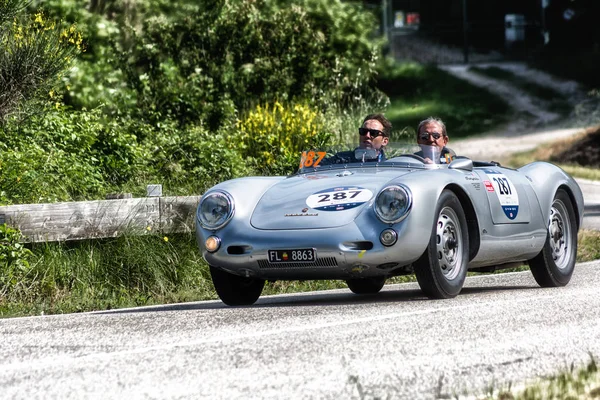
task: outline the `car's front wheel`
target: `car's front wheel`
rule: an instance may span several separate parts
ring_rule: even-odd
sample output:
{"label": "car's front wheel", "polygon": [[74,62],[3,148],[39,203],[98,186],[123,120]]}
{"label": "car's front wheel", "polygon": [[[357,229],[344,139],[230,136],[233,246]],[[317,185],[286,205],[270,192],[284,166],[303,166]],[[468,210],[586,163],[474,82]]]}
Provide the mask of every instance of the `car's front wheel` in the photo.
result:
{"label": "car's front wheel", "polygon": [[540,286],[545,287],[553,287],[564,286],[569,282],[573,272],[576,261],[577,245],[577,235],[576,218],[571,201],[567,193],[563,190],[559,189],[556,194],[553,201],[550,212],[550,216],[546,241],[542,250],[537,256],[529,261],[530,268],[535,279]]}
{"label": "car's front wheel", "polygon": [[216,267],[210,266],[210,271],[214,287],[220,299],[226,304],[232,306],[251,305],[255,303],[261,294],[265,284],[264,280],[243,277],[229,273]]}
{"label": "car's front wheel", "polygon": [[424,253],[414,264],[415,275],[422,290],[428,297],[440,299],[454,297],[460,293],[467,274],[469,251],[469,245],[466,218],[460,202],[454,193],[448,190],[444,190],[439,198],[436,209],[434,222],[428,246]]}
{"label": "car's front wheel", "polygon": [[346,280],[348,287],[353,293],[358,294],[373,294],[377,293],[381,290],[385,283],[385,277],[374,277],[370,278],[362,278],[350,279]]}

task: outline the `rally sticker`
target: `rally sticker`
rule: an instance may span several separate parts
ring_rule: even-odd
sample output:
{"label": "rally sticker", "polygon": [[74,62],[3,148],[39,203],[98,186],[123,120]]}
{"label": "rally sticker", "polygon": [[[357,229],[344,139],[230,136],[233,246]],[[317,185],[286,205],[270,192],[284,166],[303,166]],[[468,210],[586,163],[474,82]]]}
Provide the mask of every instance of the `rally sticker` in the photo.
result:
{"label": "rally sticker", "polygon": [[512,220],[516,218],[519,208],[519,203],[518,194],[515,187],[510,180],[502,173],[492,170],[486,170],[486,174],[490,180],[489,183],[491,187],[488,186],[488,181],[484,181],[484,183],[489,192],[495,192],[502,208],[507,217]]}
{"label": "rally sticker", "polygon": [[484,183],[485,186],[487,191],[492,192],[494,192],[494,185],[489,181],[485,180]]}
{"label": "rally sticker", "polygon": [[369,190],[361,187],[337,187],[326,189],[313,194],[306,199],[306,204],[311,208],[322,211],[338,211],[350,209],[361,205],[368,201],[373,197],[373,193]]}

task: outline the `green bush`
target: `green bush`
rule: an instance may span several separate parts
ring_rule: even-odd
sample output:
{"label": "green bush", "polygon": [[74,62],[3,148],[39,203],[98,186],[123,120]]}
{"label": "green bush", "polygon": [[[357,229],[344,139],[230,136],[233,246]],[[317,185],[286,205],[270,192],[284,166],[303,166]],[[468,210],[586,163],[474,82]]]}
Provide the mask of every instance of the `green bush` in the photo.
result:
{"label": "green bush", "polygon": [[29,259],[32,254],[30,250],[26,249],[22,243],[20,243],[22,236],[19,230],[9,227],[5,224],[0,224],[0,299],[17,290],[21,290],[26,289],[27,285],[23,285],[25,277],[32,271],[29,263]]}
{"label": "green bush", "polygon": [[146,124],[138,124],[137,129],[141,136],[145,137],[143,145],[148,156],[145,170],[158,182],[163,183],[165,191],[171,194],[178,195],[201,194],[208,188],[221,181],[233,178],[252,174],[253,170],[243,157],[238,148],[238,141],[237,132],[230,127],[224,127],[216,131],[211,131],[200,125],[181,129],[173,122],[164,122],[154,125]]}
{"label": "green bush", "polygon": [[251,109],[257,104],[296,99],[310,99],[317,102],[351,102],[367,89],[374,76],[374,66],[379,51],[378,42],[371,37],[373,31],[364,27],[375,27],[373,15],[358,6],[339,1],[301,0],[280,5],[275,0],[241,1],[211,0],[198,5],[198,12],[174,21],[157,18],[145,20],[140,30],[123,32],[129,36],[133,44],[130,50],[122,52],[121,64],[129,85],[137,94],[136,116],[154,122],[172,118],[183,125],[204,121],[210,129],[216,129],[226,121],[234,119],[236,110]]}
{"label": "green bush", "polygon": [[52,17],[66,24],[76,24],[85,40],[86,51],[80,55],[73,63],[71,68],[63,75],[60,87],[60,93],[63,103],[76,109],[93,109],[101,106],[104,113],[111,116],[123,115],[135,106],[134,94],[127,89],[123,74],[116,64],[115,48],[113,44],[118,43],[123,25],[134,22],[141,17],[137,11],[136,3],[117,1],[104,1],[91,4],[89,0],[37,0],[32,2],[30,8],[41,7]]}
{"label": "green bush", "polygon": [[24,143],[18,148],[0,155],[0,184],[3,194],[1,199],[4,204],[17,203],[38,203],[79,200],[89,196],[97,196],[103,186],[101,176],[92,165],[88,163],[77,154],[69,153],[57,148],[45,149],[36,143]]}
{"label": "green bush", "polygon": [[4,203],[30,203],[79,200],[90,198],[102,198],[108,192],[117,191],[137,175],[145,159],[142,148],[138,146],[136,137],[128,133],[122,120],[105,121],[100,110],[74,112],[61,108],[18,124],[9,124],[0,131],[0,140],[7,151],[0,151],[0,186],[4,195],[0,199]]}
{"label": "green bush", "polygon": [[[184,195],[202,192],[219,181],[250,174],[283,174],[293,171],[303,145],[326,141],[330,132],[341,136],[344,117],[337,114],[339,110],[356,105],[366,106],[381,42],[372,39],[373,16],[360,6],[339,1],[297,0],[290,4],[274,0],[260,0],[255,2],[215,0],[199,4],[193,1],[141,0],[134,3],[112,0],[89,4],[87,0],[33,0],[29,10],[42,6],[61,28],[75,23],[86,38],[87,49],[49,93],[56,105],[31,118],[6,124],[0,132],[0,202],[4,204],[63,201],[103,198],[107,192],[130,192],[141,195],[147,183],[162,183],[166,194]],[[273,116],[281,126],[265,134],[266,125],[257,129],[242,125],[260,104],[285,104],[285,115]],[[293,114],[294,108],[309,110],[317,116],[310,120],[300,116],[292,123],[280,123]]]}

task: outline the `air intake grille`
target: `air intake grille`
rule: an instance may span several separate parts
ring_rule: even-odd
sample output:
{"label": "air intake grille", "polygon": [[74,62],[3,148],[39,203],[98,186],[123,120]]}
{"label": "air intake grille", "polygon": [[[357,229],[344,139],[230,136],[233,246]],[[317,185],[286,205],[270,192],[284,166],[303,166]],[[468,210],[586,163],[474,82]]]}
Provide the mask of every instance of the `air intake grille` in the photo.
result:
{"label": "air intake grille", "polygon": [[319,258],[314,262],[304,262],[284,263],[280,263],[272,264],[265,260],[259,260],[258,262],[260,269],[295,269],[299,268],[320,267],[328,268],[329,267],[337,267],[337,261],[335,257],[325,257],[323,258]]}

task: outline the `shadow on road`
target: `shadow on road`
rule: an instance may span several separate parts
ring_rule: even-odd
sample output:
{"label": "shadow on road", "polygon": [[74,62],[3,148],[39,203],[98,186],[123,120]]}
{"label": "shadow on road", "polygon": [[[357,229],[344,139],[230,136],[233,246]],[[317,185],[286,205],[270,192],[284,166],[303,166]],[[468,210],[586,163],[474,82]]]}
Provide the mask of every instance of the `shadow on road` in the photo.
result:
{"label": "shadow on road", "polygon": [[[433,300],[426,297],[420,289],[398,289],[388,288],[377,294],[367,295],[359,295],[349,292],[339,292],[325,291],[321,293],[295,293],[261,297],[254,305],[230,307],[226,305],[219,300],[199,302],[182,303],[169,305],[150,306],[130,309],[111,310],[94,312],[94,314],[112,314],[158,312],[173,311],[214,310],[222,309],[226,310],[244,308],[300,307],[319,306],[323,307],[345,305],[355,305],[379,303],[414,302],[434,302],[445,301],[452,302],[452,299],[444,300]],[[487,286],[485,287],[464,287],[459,297],[490,292],[535,289],[539,289],[539,286]]]}

